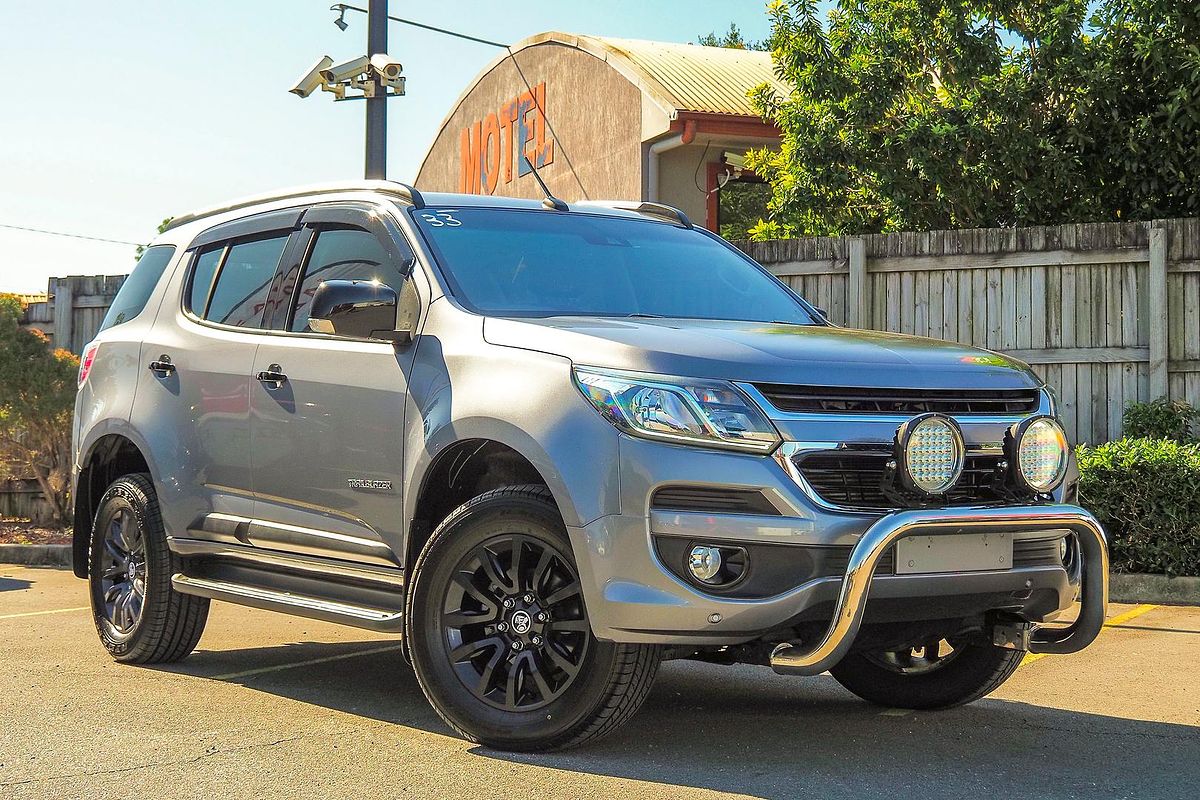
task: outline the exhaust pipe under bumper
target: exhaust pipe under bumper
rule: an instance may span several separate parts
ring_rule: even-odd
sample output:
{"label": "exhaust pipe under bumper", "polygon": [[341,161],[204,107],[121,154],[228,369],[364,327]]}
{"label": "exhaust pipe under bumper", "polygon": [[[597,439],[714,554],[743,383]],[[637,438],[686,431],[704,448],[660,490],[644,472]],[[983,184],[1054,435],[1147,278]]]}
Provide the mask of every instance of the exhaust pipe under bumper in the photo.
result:
{"label": "exhaust pipe under bumper", "polygon": [[1094,640],[1103,626],[1107,611],[1109,570],[1107,542],[1102,527],[1092,515],[1077,506],[1059,504],[1051,505],[995,508],[954,508],[897,511],[878,520],[863,535],[851,553],[831,623],[818,644],[807,648],[797,643],[780,643],[770,655],[770,665],[777,673],[795,675],[817,675],[838,663],[852,646],[861,625],[872,575],[880,558],[897,539],[912,535],[991,533],[1068,530],[1076,534],[1082,563],[1081,609],[1077,620],[1065,628],[1035,628],[1030,639],[1031,652],[1060,654],[1080,651]]}

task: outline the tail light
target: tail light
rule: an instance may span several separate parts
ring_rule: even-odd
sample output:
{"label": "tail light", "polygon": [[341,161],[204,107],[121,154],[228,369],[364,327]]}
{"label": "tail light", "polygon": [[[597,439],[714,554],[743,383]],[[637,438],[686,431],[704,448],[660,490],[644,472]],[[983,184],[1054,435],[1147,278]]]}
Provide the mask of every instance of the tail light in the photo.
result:
{"label": "tail light", "polygon": [[81,357],[78,376],[78,386],[81,388],[87,379],[94,362],[100,343],[94,342],[87,345]]}

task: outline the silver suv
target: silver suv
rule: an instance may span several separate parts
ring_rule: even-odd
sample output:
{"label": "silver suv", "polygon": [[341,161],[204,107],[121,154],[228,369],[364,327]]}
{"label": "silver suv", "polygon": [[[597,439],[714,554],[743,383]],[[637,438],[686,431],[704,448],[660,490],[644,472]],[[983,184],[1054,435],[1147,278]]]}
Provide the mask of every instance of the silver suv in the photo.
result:
{"label": "silver suv", "polygon": [[[471,740],[510,750],[540,750],[576,745],[614,729],[636,712],[664,658],[764,664],[791,676],[830,673],[860,698],[891,707],[944,708],[978,699],[1011,676],[1025,652],[1071,653],[1091,643],[1104,621],[1108,568],[1104,533],[1075,502],[1077,475],[1051,392],[1023,363],[953,343],[838,327],[752,260],[668,207],[645,203],[565,203],[421,193],[397,182],[363,182],[276,193],[180,217],[144,254],[82,358],[74,427],[76,575],[87,580],[103,646],[120,662],[153,663],[182,659],[200,639],[211,598],[397,634],[430,702],[449,725]],[[1078,614],[1046,627],[1079,599]]]}

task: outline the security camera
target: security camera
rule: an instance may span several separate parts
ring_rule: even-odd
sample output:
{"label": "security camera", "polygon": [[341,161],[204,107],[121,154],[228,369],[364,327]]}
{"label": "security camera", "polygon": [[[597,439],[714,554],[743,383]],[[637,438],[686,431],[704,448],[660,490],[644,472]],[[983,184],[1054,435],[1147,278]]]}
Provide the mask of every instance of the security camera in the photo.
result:
{"label": "security camera", "polygon": [[745,152],[724,151],[724,162],[737,171],[741,171],[745,169],[746,165]]}
{"label": "security camera", "polygon": [[339,83],[352,80],[366,72],[369,64],[369,59],[364,56],[336,66],[328,66],[320,70],[320,76],[327,83]]}
{"label": "security camera", "polygon": [[390,82],[400,77],[403,72],[403,68],[402,64],[389,56],[385,54],[375,54],[369,58],[370,65],[375,74],[381,79],[386,82]]}
{"label": "security camera", "polygon": [[305,98],[322,86],[323,82],[321,71],[332,65],[332,59],[328,56],[323,56],[289,91],[301,98]]}

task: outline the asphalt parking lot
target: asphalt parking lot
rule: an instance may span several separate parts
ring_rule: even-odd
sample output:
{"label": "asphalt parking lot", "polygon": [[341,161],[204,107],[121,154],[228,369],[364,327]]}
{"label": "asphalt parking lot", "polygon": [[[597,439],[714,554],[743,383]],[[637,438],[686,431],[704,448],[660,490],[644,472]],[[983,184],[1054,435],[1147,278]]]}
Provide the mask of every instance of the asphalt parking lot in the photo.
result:
{"label": "asphalt parking lot", "polygon": [[126,667],[111,662],[95,638],[83,584],[64,570],[0,566],[0,798],[207,798],[396,797],[530,798],[755,797],[759,798],[1006,797],[1197,798],[1200,787],[1200,607],[1114,606],[1101,639],[1081,655],[1031,659],[993,697],[961,709],[936,714],[879,709],[858,701],[827,676],[789,680],[762,668],[666,663],[648,703],[630,725],[592,746],[562,754],[513,756],[472,745],[452,735],[430,709],[392,639],[346,628],[216,603],[197,653],[169,668]]}

